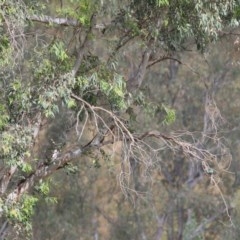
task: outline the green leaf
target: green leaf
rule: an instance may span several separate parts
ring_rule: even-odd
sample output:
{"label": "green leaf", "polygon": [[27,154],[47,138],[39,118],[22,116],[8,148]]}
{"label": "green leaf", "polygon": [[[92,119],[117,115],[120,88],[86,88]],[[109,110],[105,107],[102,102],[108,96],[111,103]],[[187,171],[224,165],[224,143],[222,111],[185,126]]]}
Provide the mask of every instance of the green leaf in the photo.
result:
{"label": "green leaf", "polygon": [[67,107],[70,108],[76,107],[76,105],[77,105],[75,100],[73,99],[69,99],[67,102]]}
{"label": "green leaf", "polygon": [[175,110],[170,108],[163,104],[162,106],[164,110],[166,113],[165,119],[163,120],[163,124],[169,125],[175,122],[176,118],[176,115]]}
{"label": "green leaf", "polygon": [[52,47],[51,46],[50,52],[54,53],[54,54],[58,60],[63,61],[68,59],[68,56],[64,48],[64,44],[61,42],[55,42]]}
{"label": "green leaf", "polygon": [[169,1],[167,0],[155,0],[157,1],[157,5],[160,7],[161,6],[169,6]]}

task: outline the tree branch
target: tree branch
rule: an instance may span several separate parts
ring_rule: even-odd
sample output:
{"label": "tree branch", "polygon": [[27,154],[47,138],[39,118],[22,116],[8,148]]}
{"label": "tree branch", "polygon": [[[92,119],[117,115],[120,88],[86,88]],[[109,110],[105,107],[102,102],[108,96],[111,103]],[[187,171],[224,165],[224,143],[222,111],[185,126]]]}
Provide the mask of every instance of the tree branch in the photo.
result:
{"label": "tree branch", "polygon": [[[18,169],[18,165],[14,165],[7,169],[3,175],[0,180],[0,195],[4,194],[5,193],[8,186],[13,176],[17,170]],[[33,138],[34,142],[35,141],[37,137],[41,126],[42,120],[41,114],[37,114],[36,119],[36,121],[34,125]],[[21,164],[23,162],[22,160]]]}
{"label": "tree branch", "polygon": [[183,63],[179,60],[175,58],[168,56],[164,56],[160,58],[147,65],[147,69],[160,62],[167,60],[173,60],[179,63],[180,64],[181,64]]}
{"label": "tree branch", "polygon": [[131,74],[132,76],[128,79],[127,83],[127,87],[128,91],[131,91],[139,88],[142,84],[146,71],[150,56],[150,55],[152,51],[149,47],[148,49],[146,49],[142,56],[142,58],[141,62],[138,67],[136,71]]}
{"label": "tree branch", "polygon": [[[40,15],[42,16],[36,15],[30,15],[32,16],[28,16],[27,19],[28,20],[35,22],[37,22],[49,24],[53,24],[65,26],[80,27],[82,24],[78,20],[74,19],[67,18],[55,17],[50,16],[46,15]],[[98,24],[95,24],[94,28],[97,29],[101,30],[107,27],[106,26],[106,25],[102,23]]]}
{"label": "tree branch", "polygon": [[[41,179],[45,178],[51,175],[56,171],[63,168],[67,164],[74,159],[75,159],[88,151],[92,148],[99,148],[103,146],[104,145],[109,144],[109,140],[105,143],[103,143],[103,142],[109,130],[108,128],[105,133],[106,134],[96,134],[91,141],[84,146],[83,147],[77,146],[74,148],[66,152],[61,155],[56,157],[56,159],[52,159],[52,160],[51,164],[43,163],[39,166],[38,167],[35,172],[31,174],[23,180],[19,182],[17,186],[7,197],[7,202],[16,202],[22,195],[22,194],[26,192],[32,187]],[[111,126],[110,129],[112,128]]]}
{"label": "tree branch", "polygon": [[76,61],[72,71],[72,75],[75,77],[81,65],[84,55],[88,48],[90,44],[90,41],[92,37],[92,32],[93,28],[96,24],[96,14],[94,13],[91,18],[90,22],[90,26],[87,33],[86,34],[85,38],[82,45],[80,47],[78,51],[78,53]]}
{"label": "tree branch", "polygon": [[42,22],[40,23],[54,24],[66,26],[74,26],[72,27],[80,26],[81,24],[80,22],[74,19],[64,18],[55,17],[44,15],[38,16],[40,15],[31,15],[33,16],[28,16],[27,19],[31,21]]}

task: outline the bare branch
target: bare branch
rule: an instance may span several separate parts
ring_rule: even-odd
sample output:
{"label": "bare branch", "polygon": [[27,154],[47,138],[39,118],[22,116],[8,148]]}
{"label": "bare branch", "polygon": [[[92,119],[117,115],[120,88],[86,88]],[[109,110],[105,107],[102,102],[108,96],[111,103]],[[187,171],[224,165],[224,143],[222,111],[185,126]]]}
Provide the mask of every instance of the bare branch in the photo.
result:
{"label": "bare branch", "polygon": [[[31,21],[43,23],[50,24],[54,24],[63,26],[67,26],[78,27],[82,26],[81,22],[75,19],[66,18],[56,17],[45,15],[32,15],[27,17],[27,19]],[[95,24],[93,27],[100,30],[106,28],[106,25],[102,23],[98,24]]]}
{"label": "bare branch", "polygon": [[5,235],[6,235],[9,223],[7,219],[5,222],[4,220],[4,224],[3,222],[2,226],[0,230],[0,240],[4,240],[5,239]]}
{"label": "bare branch", "polygon": [[163,61],[171,59],[169,60],[173,60],[179,63],[180,64],[181,64],[183,63],[179,60],[175,58],[168,56],[164,56],[154,61],[147,65],[147,68],[149,68],[158,63]]}
{"label": "bare branch", "polygon": [[77,26],[81,26],[81,23],[78,21],[74,19],[64,18],[55,17],[44,15],[31,15],[33,16],[28,16],[27,19],[33,21],[44,23],[50,24],[54,24],[66,26],[71,26],[75,27]]}

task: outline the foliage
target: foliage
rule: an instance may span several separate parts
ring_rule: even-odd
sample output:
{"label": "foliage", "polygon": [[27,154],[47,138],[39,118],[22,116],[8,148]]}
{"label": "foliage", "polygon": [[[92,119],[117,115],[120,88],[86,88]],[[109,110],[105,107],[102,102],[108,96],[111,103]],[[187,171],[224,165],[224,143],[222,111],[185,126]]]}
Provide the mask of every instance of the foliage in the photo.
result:
{"label": "foliage", "polygon": [[8,209],[7,207],[6,212],[6,213],[11,222],[19,223],[24,225],[27,232],[31,232],[32,228],[31,227],[31,218],[33,214],[34,208],[38,200],[38,198],[31,196],[26,195],[22,197],[21,202],[12,206]]}
{"label": "foliage", "polygon": [[167,124],[168,125],[174,122],[176,118],[174,109],[168,108],[167,106],[163,105],[163,108],[166,113],[166,116],[163,122],[163,124]]}
{"label": "foliage", "polygon": [[[220,1],[213,3],[210,1],[191,1],[185,0],[177,1],[173,0],[167,1],[140,1],[132,1],[131,8],[137,14],[133,15],[137,20],[141,35],[148,38],[153,38],[156,42],[157,46],[165,45],[171,50],[175,50],[189,47],[186,45],[190,43],[186,39],[193,38],[196,43],[199,50],[204,50],[208,43],[216,39],[219,33],[224,27],[227,20],[233,23],[235,19],[234,18],[225,18],[235,10],[239,6],[237,1]],[[153,25],[158,27],[153,29]]]}

